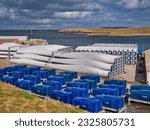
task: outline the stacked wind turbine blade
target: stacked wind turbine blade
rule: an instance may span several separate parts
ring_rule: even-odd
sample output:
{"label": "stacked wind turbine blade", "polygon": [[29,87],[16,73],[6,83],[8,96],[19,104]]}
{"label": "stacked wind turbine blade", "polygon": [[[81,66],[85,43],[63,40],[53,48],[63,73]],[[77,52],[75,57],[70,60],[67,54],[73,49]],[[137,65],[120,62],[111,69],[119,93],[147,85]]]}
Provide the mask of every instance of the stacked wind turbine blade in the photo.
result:
{"label": "stacked wind turbine blade", "polygon": [[91,52],[83,53],[79,53],[73,52],[71,51],[71,47],[67,46],[53,45],[42,45],[40,46],[33,46],[21,48],[17,49],[17,54],[15,54],[13,59],[10,60],[11,62],[19,64],[35,65],[36,66],[48,67],[63,70],[74,71],[82,73],[86,73],[100,75],[106,77],[112,76],[118,73],[115,68],[117,68],[116,62],[117,63],[121,61],[121,60],[120,56],[114,56],[106,54],[99,54]]}
{"label": "stacked wind turbine blade", "polygon": [[15,53],[16,55],[16,52],[19,47],[24,46],[22,45],[10,42],[9,43],[5,43],[1,45],[0,46],[0,58],[8,58],[9,56],[12,57]]}
{"label": "stacked wind turbine blade", "polygon": [[76,52],[88,52],[103,53],[111,55],[121,56],[125,58],[124,59],[125,64],[129,64],[130,66],[130,64],[135,65],[137,61],[138,45],[136,44],[121,44],[105,43],[96,43],[91,46],[80,46],[75,49]]}

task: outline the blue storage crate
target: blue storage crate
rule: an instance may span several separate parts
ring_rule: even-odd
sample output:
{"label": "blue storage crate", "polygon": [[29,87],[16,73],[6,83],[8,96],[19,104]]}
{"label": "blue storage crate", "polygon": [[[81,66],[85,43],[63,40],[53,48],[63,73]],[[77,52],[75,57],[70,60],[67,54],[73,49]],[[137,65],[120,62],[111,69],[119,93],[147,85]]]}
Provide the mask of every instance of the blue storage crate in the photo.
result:
{"label": "blue storage crate", "polygon": [[69,82],[73,80],[73,76],[71,74],[67,74],[63,73],[59,75],[55,75],[58,76],[64,76],[66,80],[66,82]]}
{"label": "blue storage crate", "polygon": [[89,89],[92,89],[97,88],[97,85],[95,80],[85,79],[81,80],[77,80],[76,82],[87,82],[89,85]]}
{"label": "blue storage crate", "polygon": [[130,99],[131,98],[132,99],[141,100],[140,93],[140,91],[138,90],[133,90],[134,91],[131,91]]}
{"label": "blue storage crate", "polygon": [[144,85],[131,85],[130,89],[131,91],[134,90],[150,90],[150,86]]}
{"label": "blue storage crate", "polygon": [[3,74],[1,72],[0,75],[0,81],[3,77]]}
{"label": "blue storage crate", "polygon": [[140,93],[140,98],[141,100],[150,102],[150,90],[141,90]]}
{"label": "blue storage crate", "polygon": [[124,85],[125,89],[126,87],[126,80],[104,80],[104,84],[109,84],[120,85]]}
{"label": "blue storage crate", "polygon": [[124,106],[124,98],[122,97],[113,96],[105,95],[99,95],[95,96],[95,98],[101,100],[104,107],[107,107],[112,109],[119,110],[123,108]]}
{"label": "blue storage crate", "polygon": [[72,105],[76,106],[80,106],[81,99],[83,99],[83,97],[75,97],[72,102]]}
{"label": "blue storage crate", "polygon": [[31,90],[31,87],[34,86],[34,82],[33,81],[25,80],[19,80],[21,81],[16,81],[16,87],[18,87],[25,90]]}
{"label": "blue storage crate", "polygon": [[0,69],[0,73],[4,74],[2,75],[7,75],[7,72],[5,68],[4,69]]}
{"label": "blue storage crate", "polygon": [[96,113],[102,111],[102,101],[97,99],[84,98],[80,98],[76,97],[78,98],[74,98],[73,103],[74,106],[80,106],[80,109],[86,110],[90,112]]}
{"label": "blue storage crate", "polygon": [[86,79],[95,80],[97,82],[95,83],[100,83],[100,76],[96,75],[84,75],[86,76],[81,76],[80,79]]}
{"label": "blue storage crate", "polygon": [[42,96],[47,96],[47,97],[51,96],[51,94],[53,91],[53,87],[52,87],[48,85],[36,85],[31,87],[31,92]]}
{"label": "blue storage crate", "polygon": [[50,76],[46,79],[52,81],[58,81],[62,83],[63,86],[65,83],[65,77],[63,76]]}
{"label": "blue storage crate", "polygon": [[2,81],[10,84],[15,85],[15,84],[17,80],[17,78],[10,76],[5,76],[7,77],[3,77],[2,80]]}
{"label": "blue storage crate", "polygon": [[89,89],[89,83],[87,82],[69,82],[65,85],[67,85],[67,87],[77,87]]}
{"label": "blue storage crate", "polygon": [[54,90],[51,95],[51,98],[57,100],[61,101],[67,104],[72,104],[72,100],[74,99],[74,94],[71,92],[67,92],[59,90]]}
{"label": "blue storage crate", "polygon": [[106,84],[102,85],[102,88],[107,88],[114,89],[118,89],[119,93],[119,96],[123,96],[126,95],[126,89],[124,85],[120,85],[110,84]]}
{"label": "blue storage crate", "polygon": [[43,82],[44,85],[48,85],[53,87],[54,90],[61,90],[62,88],[62,83],[58,81],[55,81],[51,80],[53,81],[47,80]]}
{"label": "blue storage crate", "polygon": [[43,71],[49,71],[49,75],[51,76],[55,76],[56,74],[56,70],[54,69],[46,69]]}
{"label": "blue storage crate", "polygon": [[71,92],[74,94],[74,97],[88,97],[88,89],[84,88],[74,87],[67,87],[67,89],[66,87],[64,91]]}
{"label": "blue storage crate", "polygon": [[49,70],[44,70],[40,71],[37,71],[33,72],[33,75],[39,76],[41,78],[47,78],[51,75],[50,74]]}
{"label": "blue storage crate", "polygon": [[29,68],[22,68],[20,69],[19,67],[18,71],[20,71],[24,73],[24,75],[32,75],[32,70],[29,66]]}
{"label": "blue storage crate", "polygon": [[27,65],[16,65],[14,67],[16,68],[16,72],[17,71],[21,69],[27,68]]}
{"label": "blue storage crate", "polygon": [[100,95],[108,95],[119,96],[119,92],[118,89],[102,88],[96,88],[94,89],[93,90],[92,96],[93,94],[93,96]]}
{"label": "blue storage crate", "polygon": [[76,72],[72,72],[66,71],[64,72],[60,72],[60,76],[62,74],[71,74],[72,78],[75,79],[78,77],[78,73]]}
{"label": "blue storage crate", "polygon": [[33,67],[27,67],[31,69],[33,75],[33,72],[40,71],[41,69],[41,67],[35,67],[37,66]]}
{"label": "blue storage crate", "polygon": [[39,76],[31,75],[27,75],[29,76],[25,76],[24,79],[25,80],[29,80],[34,82],[34,85],[41,83],[41,80]]}
{"label": "blue storage crate", "polygon": [[20,71],[13,71],[9,73],[9,76],[16,77],[18,79],[23,79],[24,77],[24,73]]}
{"label": "blue storage crate", "polygon": [[8,66],[10,67],[5,67],[5,68],[8,73],[13,71],[17,71],[18,68],[14,66]]}

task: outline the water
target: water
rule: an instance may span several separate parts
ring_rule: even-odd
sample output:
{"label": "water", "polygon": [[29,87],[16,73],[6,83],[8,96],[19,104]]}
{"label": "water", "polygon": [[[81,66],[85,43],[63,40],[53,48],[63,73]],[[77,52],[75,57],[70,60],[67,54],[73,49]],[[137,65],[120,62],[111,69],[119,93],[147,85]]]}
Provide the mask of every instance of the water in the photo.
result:
{"label": "water", "polygon": [[69,33],[58,32],[58,30],[34,30],[33,29],[32,34],[30,30],[0,30],[0,36],[13,36],[26,35],[30,38],[40,38],[47,39],[49,43],[50,44],[54,44],[67,45],[75,47],[82,45],[90,45],[97,42],[108,43],[124,43],[137,44],[144,49],[149,49],[150,47],[150,37],[93,37],[85,35],[81,35],[77,34]]}

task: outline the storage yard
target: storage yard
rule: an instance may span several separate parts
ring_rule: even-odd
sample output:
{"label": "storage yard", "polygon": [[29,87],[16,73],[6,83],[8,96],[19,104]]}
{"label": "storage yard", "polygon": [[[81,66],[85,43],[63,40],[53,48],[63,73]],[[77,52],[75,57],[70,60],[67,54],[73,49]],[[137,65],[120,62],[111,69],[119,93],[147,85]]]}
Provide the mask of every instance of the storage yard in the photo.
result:
{"label": "storage yard", "polygon": [[[148,51],[143,55],[141,51],[142,50],[138,51],[138,45],[120,44],[109,44],[105,45],[97,43],[92,46],[78,47],[74,52],[71,46],[50,45],[38,46],[16,46],[15,44],[1,45],[0,48],[1,52],[7,57],[2,60],[1,61],[0,77],[1,81],[13,85],[15,90],[20,89],[26,92],[30,95],[34,95],[41,98],[46,98],[41,100],[49,100],[48,102],[53,101],[50,99],[58,100],[66,104],[74,106],[87,111],[96,113],[103,112],[150,112],[150,87],[142,84],[143,83],[149,83],[149,79],[148,74],[149,71],[148,66]],[[142,66],[146,64],[146,69],[147,75],[145,80],[142,75],[138,80],[136,80],[137,72],[137,68],[142,71],[145,71],[143,66],[139,69],[138,66]],[[140,64],[144,56],[145,58],[145,63]],[[66,112],[81,112],[72,110]],[[15,55],[10,53],[15,52]],[[7,49],[11,47],[11,49]]]}

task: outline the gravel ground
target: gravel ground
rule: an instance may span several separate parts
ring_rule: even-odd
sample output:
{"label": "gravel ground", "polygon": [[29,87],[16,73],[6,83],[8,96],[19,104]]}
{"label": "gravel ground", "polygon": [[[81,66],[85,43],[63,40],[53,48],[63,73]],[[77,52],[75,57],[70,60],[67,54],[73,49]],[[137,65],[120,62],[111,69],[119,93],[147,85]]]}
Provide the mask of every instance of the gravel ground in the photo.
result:
{"label": "gravel ground", "polygon": [[4,68],[4,67],[13,65],[14,64],[10,63],[8,59],[0,59],[0,68]]}

